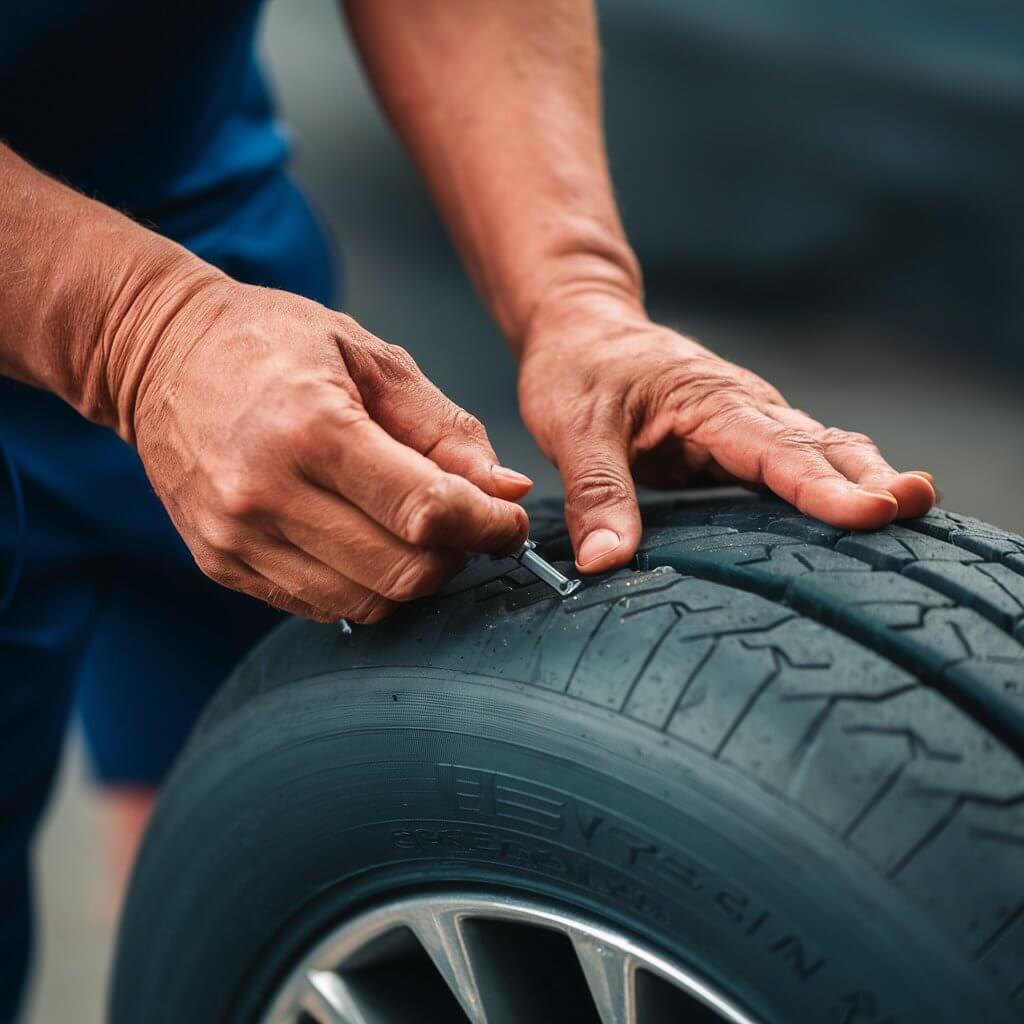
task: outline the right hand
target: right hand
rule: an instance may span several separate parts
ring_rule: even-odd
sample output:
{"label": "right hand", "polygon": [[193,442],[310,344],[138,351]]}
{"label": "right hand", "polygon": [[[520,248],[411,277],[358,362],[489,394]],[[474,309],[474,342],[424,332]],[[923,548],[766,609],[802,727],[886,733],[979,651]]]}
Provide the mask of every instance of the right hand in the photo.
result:
{"label": "right hand", "polygon": [[525,511],[514,502],[530,489],[530,479],[500,466],[482,425],[431,385],[405,351],[377,339],[347,316],[286,292],[242,285],[216,274],[187,286],[184,300],[174,293],[159,296],[130,330],[145,343],[128,346],[127,364],[119,368],[122,433],[135,443],[153,485],[204,574],[223,585],[247,593],[287,611],[323,622],[345,617],[361,623],[378,621],[401,603],[434,591],[462,565],[466,552],[507,553],[525,540],[528,526]]}

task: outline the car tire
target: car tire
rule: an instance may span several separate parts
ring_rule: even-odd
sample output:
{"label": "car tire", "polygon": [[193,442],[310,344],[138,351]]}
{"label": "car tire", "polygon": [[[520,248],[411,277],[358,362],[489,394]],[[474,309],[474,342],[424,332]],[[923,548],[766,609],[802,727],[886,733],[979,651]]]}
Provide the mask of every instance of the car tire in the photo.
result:
{"label": "car tire", "polygon": [[[564,600],[510,560],[474,559],[439,595],[407,606],[386,623],[352,630],[294,620],[276,630],[250,654],[213,700],[164,790],[137,864],[120,931],[111,1001],[112,1024],[265,1024],[270,1020],[426,1024],[441,1020],[620,1023],[605,1005],[576,1003],[594,989],[592,972],[580,975],[580,936],[589,926],[638,950],[632,988],[636,1022],[738,1020],[774,1024],[997,1024],[1024,1020],[1024,538],[942,510],[870,534],[848,533],[817,522],[770,498],[728,496],[647,503],[643,544],[632,568],[593,579]],[[449,993],[422,981],[425,961],[451,980],[433,948],[369,954],[329,967],[342,981],[358,972],[361,1009],[280,1009],[305,958],[347,922],[401,900],[514,908],[474,932],[480,976]],[[530,513],[534,537],[547,557],[567,561],[571,551],[558,508],[542,503]],[[527,932],[508,916],[518,907],[542,907],[566,928]]]}

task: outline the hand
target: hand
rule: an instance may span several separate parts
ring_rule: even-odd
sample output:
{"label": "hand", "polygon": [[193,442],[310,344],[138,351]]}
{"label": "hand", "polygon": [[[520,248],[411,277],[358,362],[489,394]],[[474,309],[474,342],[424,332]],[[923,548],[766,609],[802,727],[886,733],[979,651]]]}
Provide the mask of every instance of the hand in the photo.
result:
{"label": "hand", "polygon": [[898,473],[884,460],[869,437],[825,426],[789,405],[777,390],[755,374],[722,359],[695,342],[630,311],[614,315],[606,307],[581,316],[577,311],[535,326],[524,344],[519,389],[522,416],[544,452],[559,468],[566,487],[566,515],[580,571],[599,572],[626,564],[638,546],[642,528],[632,479],[652,487],[673,488],[708,482],[765,485],[809,515],[847,529],[874,529],[897,518],[923,515],[936,501],[930,473]]}
{"label": "hand", "polygon": [[377,621],[403,602],[433,591],[459,568],[467,551],[506,552],[527,536],[527,515],[514,502],[530,488],[530,479],[500,466],[480,423],[441,394],[422,374],[407,353],[370,335],[349,317],[288,293],[241,285],[215,274],[187,287],[184,299],[168,287],[132,331],[148,340],[131,348],[130,366],[118,367],[118,405],[128,409],[124,433],[134,440],[155,489],[203,571],[213,580],[314,620]]}

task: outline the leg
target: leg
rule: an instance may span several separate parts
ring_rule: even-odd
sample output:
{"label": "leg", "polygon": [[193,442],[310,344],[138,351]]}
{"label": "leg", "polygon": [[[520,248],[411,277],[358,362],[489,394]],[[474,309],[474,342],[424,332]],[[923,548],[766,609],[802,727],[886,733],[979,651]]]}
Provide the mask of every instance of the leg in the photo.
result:
{"label": "leg", "polygon": [[97,588],[87,577],[56,581],[24,575],[10,605],[0,615],[0,833],[0,1020],[6,1024],[14,1019],[27,972],[31,938],[30,846],[58,767],[77,662],[84,646],[96,604]]}
{"label": "leg", "polygon": [[104,593],[79,675],[78,706],[94,773],[102,788],[110,883],[107,904],[111,917],[115,917],[156,792],[205,703],[236,662],[281,616],[274,609],[217,586],[202,576],[185,553],[176,564],[140,568],[122,561],[108,566]]}

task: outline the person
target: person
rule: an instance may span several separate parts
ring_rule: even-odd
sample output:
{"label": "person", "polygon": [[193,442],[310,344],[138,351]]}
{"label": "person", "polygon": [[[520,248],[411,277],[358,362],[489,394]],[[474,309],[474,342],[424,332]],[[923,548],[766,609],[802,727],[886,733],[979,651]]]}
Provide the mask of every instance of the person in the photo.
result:
{"label": "person", "polygon": [[[430,384],[407,354],[331,307],[329,252],[318,223],[286,173],[288,143],[275,118],[252,50],[258,3],[152,5],[46,1],[8,11],[0,47],[0,373],[0,480],[0,800],[4,818],[0,858],[0,1020],[13,1017],[27,964],[30,922],[28,847],[52,780],[73,688],[79,677],[116,674],[131,692],[215,679],[268,627],[277,609],[323,622],[376,623],[404,602],[432,592],[459,569],[468,552],[506,553],[527,537],[526,477],[499,461],[481,424]],[[523,420],[565,481],[566,516],[579,571],[598,574],[628,563],[642,534],[634,481],[669,488],[710,480],[766,486],[805,512],[842,527],[866,530],[928,511],[936,498],[928,473],[894,471],[867,437],[823,425],[788,404],[771,384],[646,317],[640,271],[619,222],[601,136],[597,30],[591,0],[347,0],[346,18],[384,108],[420,167],[473,279],[517,356]]]}

